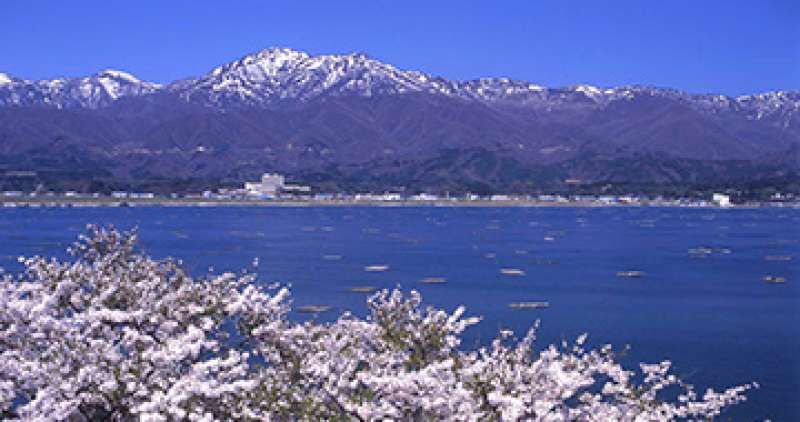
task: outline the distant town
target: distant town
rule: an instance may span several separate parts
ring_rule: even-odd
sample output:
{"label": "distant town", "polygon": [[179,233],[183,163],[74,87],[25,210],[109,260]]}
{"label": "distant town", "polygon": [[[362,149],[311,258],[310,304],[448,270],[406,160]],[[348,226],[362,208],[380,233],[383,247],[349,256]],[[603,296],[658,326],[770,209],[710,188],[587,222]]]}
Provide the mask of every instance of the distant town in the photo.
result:
{"label": "distant town", "polygon": [[800,207],[800,198],[792,193],[774,193],[768,201],[734,201],[732,192],[717,192],[702,198],[628,194],[623,195],[549,194],[528,195],[500,194],[481,195],[470,193],[457,195],[426,193],[409,194],[395,191],[354,193],[316,192],[308,185],[287,183],[285,176],[277,173],[264,173],[259,181],[248,181],[238,188],[221,188],[197,192],[163,194],[151,192],[115,191],[108,193],[90,193],[73,191],[58,192],[39,189],[29,192],[13,190],[0,192],[0,206],[6,207],[31,206],[123,206],[152,205],[199,206],[222,205],[420,205],[533,206],[668,206],[691,207]]}

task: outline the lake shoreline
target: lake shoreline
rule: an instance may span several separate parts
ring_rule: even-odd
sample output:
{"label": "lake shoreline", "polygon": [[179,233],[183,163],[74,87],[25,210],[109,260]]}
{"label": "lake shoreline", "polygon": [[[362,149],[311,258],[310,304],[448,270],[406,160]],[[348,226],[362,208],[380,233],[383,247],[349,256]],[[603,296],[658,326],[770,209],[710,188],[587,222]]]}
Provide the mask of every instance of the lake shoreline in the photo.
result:
{"label": "lake shoreline", "polygon": [[680,203],[655,201],[632,203],[606,203],[587,201],[577,201],[563,202],[528,200],[502,200],[498,201],[486,200],[446,200],[424,201],[402,200],[392,201],[356,200],[232,200],[197,199],[120,199],[73,198],[19,199],[0,199],[0,208],[73,207],[219,207],[384,207],[388,208],[423,207],[470,207],[481,208],[504,207],[538,207],[587,208],[651,207],[668,208],[735,209],[782,208],[799,208],[800,204],[790,203],[764,203],[738,204],[724,207],[709,203]]}

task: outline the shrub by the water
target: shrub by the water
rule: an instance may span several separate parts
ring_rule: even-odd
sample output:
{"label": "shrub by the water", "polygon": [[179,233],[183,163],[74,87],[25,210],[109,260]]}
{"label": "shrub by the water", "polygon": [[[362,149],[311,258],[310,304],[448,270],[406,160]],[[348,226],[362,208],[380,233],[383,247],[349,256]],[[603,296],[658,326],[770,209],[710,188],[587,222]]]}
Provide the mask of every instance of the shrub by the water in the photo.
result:
{"label": "shrub by the water", "polygon": [[451,313],[423,306],[418,292],[382,291],[368,299],[369,315],[365,320],[345,313],[332,323],[289,321],[290,297],[288,290],[256,284],[253,275],[228,273],[207,278],[193,278],[174,260],[154,260],[137,250],[135,233],[94,227],[71,248],[74,259],[65,262],[41,257],[22,259],[26,271],[0,280],[0,410],[4,419],[31,420],[457,420],[636,420],[705,419],[717,416],[724,407],[742,401],[749,384],[721,392],[707,391],[701,394],[669,373],[669,362],[641,366],[637,371],[621,368],[609,347],[585,351],[583,335],[572,345],[551,346],[534,352],[534,328],[521,341],[504,331],[489,346],[467,352],[458,348],[462,332],[479,319],[463,317],[463,307]]}

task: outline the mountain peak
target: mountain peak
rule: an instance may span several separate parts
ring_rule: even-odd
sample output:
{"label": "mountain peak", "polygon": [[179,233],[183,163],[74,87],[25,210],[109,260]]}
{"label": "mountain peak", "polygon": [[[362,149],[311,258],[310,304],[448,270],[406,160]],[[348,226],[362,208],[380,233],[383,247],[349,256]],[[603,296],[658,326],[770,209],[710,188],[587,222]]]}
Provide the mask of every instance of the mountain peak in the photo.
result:
{"label": "mountain peak", "polygon": [[31,81],[16,79],[4,73],[0,73],[0,85],[6,93],[0,96],[0,105],[45,105],[57,108],[70,108],[74,107],[97,108],[106,106],[123,97],[130,96],[139,96],[152,93],[162,88],[158,84],[141,81],[130,73],[118,70],[107,69],[90,76],[82,77],[73,77]]}
{"label": "mountain peak", "polygon": [[111,69],[105,69],[95,74],[94,77],[101,78],[107,78],[123,80],[133,83],[141,83],[142,81],[133,75],[127,72],[121,70]]}
{"label": "mountain peak", "polygon": [[287,48],[277,47],[260,50],[259,52],[245,56],[241,59],[234,62],[248,65],[259,63],[263,66],[267,66],[279,68],[293,63],[297,63],[306,60],[311,57],[308,53]]}
{"label": "mountain peak", "polygon": [[314,55],[286,48],[269,48],[215,68],[210,73],[191,82],[172,86],[172,90],[180,90],[183,98],[211,105],[231,104],[236,102],[248,105],[258,104],[262,105],[277,100],[293,100],[306,101],[324,94],[337,95],[343,94],[369,96],[381,93],[392,94],[413,91],[433,91],[432,78],[419,72],[406,72],[372,58],[361,52],[342,54]]}
{"label": "mountain peak", "polygon": [[584,84],[581,84],[570,87],[575,91],[583,93],[586,96],[594,99],[603,95],[603,94],[610,93],[605,90],[592,85]]}
{"label": "mountain peak", "polygon": [[237,72],[240,76],[253,76],[260,80],[267,75],[274,75],[281,71],[308,59],[311,56],[307,53],[287,48],[277,47],[273,47],[251,54],[245,56],[239,59],[216,68],[209,75],[215,77],[227,72],[241,70]]}
{"label": "mountain peak", "polygon": [[284,60],[292,60],[305,59],[311,56],[308,53],[301,51],[283,47],[271,47],[262,50],[254,54],[249,55],[244,57],[274,58]]}

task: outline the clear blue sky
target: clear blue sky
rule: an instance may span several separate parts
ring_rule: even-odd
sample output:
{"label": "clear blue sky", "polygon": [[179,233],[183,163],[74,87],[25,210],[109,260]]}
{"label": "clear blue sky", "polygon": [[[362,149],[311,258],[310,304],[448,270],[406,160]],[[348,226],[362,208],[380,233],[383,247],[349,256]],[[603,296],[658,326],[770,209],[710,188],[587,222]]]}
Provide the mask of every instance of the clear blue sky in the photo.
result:
{"label": "clear blue sky", "polygon": [[781,89],[800,90],[800,0],[737,0],[529,1],[384,1],[376,0],[354,1],[229,1],[3,0],[0,6],[0,70],[27,79],[87,75],[105,68],[124,69],[146,80],[164,82],[205,73],[213,67],[270,46],[291,47],[315,54],[360,51],[404,69],[415,69],[450,78],[469,79],[484,76],[507,76],[553,87],[584,83],[602,86],[637,84],[674,87],[695,92],[716,92],[732,95]]}

